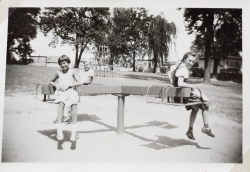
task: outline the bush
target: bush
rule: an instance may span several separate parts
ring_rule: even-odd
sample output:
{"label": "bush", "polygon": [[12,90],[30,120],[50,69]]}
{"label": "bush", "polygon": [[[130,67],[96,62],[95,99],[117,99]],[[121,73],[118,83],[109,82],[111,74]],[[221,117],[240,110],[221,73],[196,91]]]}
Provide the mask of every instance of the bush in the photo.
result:
{"label": "bush", "polygon": [[146,73],[152,73],[153,69],[149,67],[145,70],[143,71]]}
{"label": "bush", "polygon": [[161,67],[160,70],[160,72],[165,74],[167,70],[167,68],[165,67]]}
{"label": "bush", "polygon": [[143,67],[141,66],[137,67],[135,68],[137,68],[136,71],[139,72],[143,72]]}
{"label": "bush", "polygon": [[231,80],[238,83],[242,83],[242,74],[240,73],[221,73],[217,74],[217,80],[225,81],[229,81]]}
{"label": "bush", "polygon": [[192,75],[190,76],[195,77],[203,78],[204,77],[204,73],[203,68],[198,68],[194,67],[190,69],[192,71]]}

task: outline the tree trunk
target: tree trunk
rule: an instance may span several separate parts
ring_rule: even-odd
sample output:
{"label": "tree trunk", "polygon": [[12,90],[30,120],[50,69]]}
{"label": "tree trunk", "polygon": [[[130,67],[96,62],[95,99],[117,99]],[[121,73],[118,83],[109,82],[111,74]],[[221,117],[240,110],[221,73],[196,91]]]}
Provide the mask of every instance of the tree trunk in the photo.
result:
{"label": "tree trunk", "polygon": [[[79,68],[79,66],[82,54],[86,47],[88,43],[87,41],[85,44],[86,45],[81,45],[81,47],[79,57],[77,56],[76,57],[75,65],[74,68]],[[78,46],[80,45],[76,45],[77,49],[76,55],[79,55],[78,54]]]}
{"label": "tree trunk", "polygon": [[111,53],[111,57],[109,61],[110,70],[113,70],[113,67],[114,55],[115,54]]}
{"label": "tree trunk", "polygon": [[217,76],[217,70],[219,63],[220,59],[218,58],[214,58],[214,62],[213,71],[212,78],[216,78]]}
{"label": "tree trunk", "polygon": [[76,52],[75,57],[75,61],[74,68],[78,68],[79,63],[78,65],[76,65],[78,57],[78,45],[79,44],[75,45]]}
{"label": "tree trunk", "polygon": [[213,25],[214,15],[212,11],[211,10],[208,12],[208,16],[204,15],[204,21],[206,24],[206,29],[207,29],[205,37],[205,56],[204,73],[204,77],[203,84],[211,84],[210,77],[210,68],[211,48],[212,43],[213,39]]}
{"label": "tree trunk", "polygon": [[7,64],[11,64],[13,61],[12,57],[13,55],[13,51],[12,53],[9,46],[7,46],[7,62],[6,60]]}
{"label": "tree trunk", "polygon": [[154,59],[153,57],[154,64],[153,73],[156,73],[157,63],[157,56],[158,58],[157,53],[154,52]]}
{"label": "tree trunk", "polygon": [[79,68],[79,66],[82,54],[84,50],[85,49],[81,49],[80,52],[79,56],[76,61],[75,64],[75,68]]}
{"label": "tree trunk", "polygon": [[133,51],[133,72],[135,72],[135,51]]}

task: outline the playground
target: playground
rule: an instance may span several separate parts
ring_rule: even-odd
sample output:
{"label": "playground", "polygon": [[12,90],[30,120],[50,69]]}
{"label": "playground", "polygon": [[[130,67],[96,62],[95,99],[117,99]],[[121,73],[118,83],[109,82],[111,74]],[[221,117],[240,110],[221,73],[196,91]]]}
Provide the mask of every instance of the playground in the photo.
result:
{"label": "playground", "polygon": [[[49,80],[53,74],[58,68],[15,65],[6,65],[6,74],[5,99],[4,105],[3,128],[2,162],[68,162],[91,163],[211,163],[242,163],[242,85],[237,83],[212,80],[212,86],[204,86],[199,82],[194,79],[189,81],[199,85],[201,89],[209,98],[212,103],[209,113],[210,115],[210,126],[215,134],[215,139],[201,133],[203,122],[199,114],[194,125],[194,133],[196,140],[189,140],[185,135],[188,128],[189,112],[182,106],[175,106],[156,103],[146,103],[146,96],[136,95],[131,95],[126,97],[125,107],[124,134],[117,134],[116,129],[117,125],[117,97],[109,94],[105,95],[87,95],[81,96],[81,101],[78,105],[78,139],[74,149],[69,141],[70,133],[70,124],[65,124],[63,128],[65,137],[64,141],[59,150],[56,138],[56,127],[53,121],[56,117],[57,111],[57,106],[51,101],[43,102],[43,95],[39,93],[36,99],[36,84],[48,84]],[[118,86],[122,85],[129,86],[140,86],[149,87],[152,85],[169,85],[169,78],[165,75],[148,73],[126,72],[116,72],[115,77],[110,78],[106,77],[95,77],[92,85]],[[153,101],[159,101],[159,98],[152,98]]]}

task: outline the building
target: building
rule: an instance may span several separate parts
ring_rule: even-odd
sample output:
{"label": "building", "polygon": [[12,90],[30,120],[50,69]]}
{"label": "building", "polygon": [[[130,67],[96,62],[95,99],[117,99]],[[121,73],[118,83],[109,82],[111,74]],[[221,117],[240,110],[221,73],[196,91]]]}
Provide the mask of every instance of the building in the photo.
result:
{"label": "building", "polygon": [[[223,69],[226,69],[233,68],[237,69],[241,71],[242,69],[242,57],[240,56],[229,56],[226,58],[222,59],[219,63],[217,70],[217,73],[221,73]],[[194,66],[196,67],[205,69],[204,68],[205,59],[204,57],[202,58],[198,58],[197,60],[197,64]],[[214,61],[214,60],[212,57],[210,60],[210,73],[213,73]]]}
{"label": "building", "polygon": [[39,66],[54,67],[58,67],[58,60],[59,56],[30,56],[31,59],[33,59],[33,63],[30,64],[32,65]]}

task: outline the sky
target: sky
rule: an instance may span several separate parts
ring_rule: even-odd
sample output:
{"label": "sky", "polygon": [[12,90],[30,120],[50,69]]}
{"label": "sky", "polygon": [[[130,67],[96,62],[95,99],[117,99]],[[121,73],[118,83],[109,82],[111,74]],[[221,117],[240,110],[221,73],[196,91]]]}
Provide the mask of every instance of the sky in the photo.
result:
{"label": "sky", "polygon": [[[146,8],[149,12],[149,14],[153,14],[154,16],[158,15],[162,12],[165,19],[170,23],[170,22],[174,22],[176,24],[177,28],[176,50],[176,54],[173,50],[171,51],[170,52],[170,58],[169,56],[170,61],[175,61],[181,59],[184,54],[189,51],[190,46],[192,41],[194,37],[187,34],[185,30],[183,15],[183,10],[180,11],[175,8]],[[74,62],[75,53],[72,46],[58,44],[56,48],[53,48],[48,46],[52,37],[52,34],[50,37],[46,37],[38,30],[37,38],[36,38],[30,42],[31,45],[35,52],[31,55],[50,56],[59,56],[63,54],[68,55]],[[90,53],[84,53],[81,58],[90,58],[95,57]]]}

